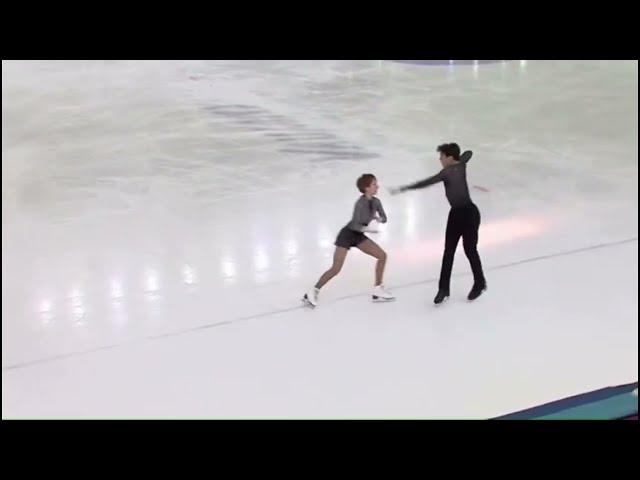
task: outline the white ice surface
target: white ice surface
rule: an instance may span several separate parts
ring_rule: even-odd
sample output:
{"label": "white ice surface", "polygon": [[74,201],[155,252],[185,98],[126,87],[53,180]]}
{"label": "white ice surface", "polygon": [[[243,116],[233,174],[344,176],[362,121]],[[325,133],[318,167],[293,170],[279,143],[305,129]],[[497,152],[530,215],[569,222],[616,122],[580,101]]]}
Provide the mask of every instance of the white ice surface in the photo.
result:
{"label": "white ice surface", "polygon": [[[429,67],[381,61],[271,62],[2,62],[2,418],[222,418],[487,418],[608,385],[638,380],[638,108],[638,62],[510,62],[476,66]],[[436,144],[451,140],[475,152],[468,170],[472,196],[482,214],[479,248],[490,289],[474,304],[465,300],[472,278],[461,245],[455,260],[451,299],[440,308],[433,307],[448,206],[441,185],[391,198],[383,188],[420,179],[438,171]],[[385,283],[399,298],[392,304],[371,304],[367,295],[373,280],[373,261],[354,249],[340,275],[323,289],[320,306],[312,312],[300,307],[299,297],[329,265],[336,233],[348,221],[357,196],[354,181],[363,172],[374,172],[383,186],[379,195],[390,218],[382,233],[370,236],[390,254]]]}

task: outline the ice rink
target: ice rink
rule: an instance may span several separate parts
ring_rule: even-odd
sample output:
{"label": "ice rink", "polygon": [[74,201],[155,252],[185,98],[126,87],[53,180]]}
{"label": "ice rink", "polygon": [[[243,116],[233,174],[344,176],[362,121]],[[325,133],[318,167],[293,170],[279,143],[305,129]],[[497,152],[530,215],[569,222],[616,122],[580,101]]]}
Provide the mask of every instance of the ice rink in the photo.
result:
{"label": "ice rink", "polygon": [[[502,415],[574,394],[638,380],[638,61],[518,61],[421,63],[380,61],[2,61],[2,418],[375,418],[480,419]],[[392,197],[385,188],[420,180],[439,171],[437,144],[454,141],[475,153],[468,167],[469,190],[482,215],[479,248],[489,288],[475,303],[465,300],[473,280],[461,243],[456,256],[450,299],[442,306],[433,306],[449,208],[442,184]],[[299,298],[330,265],[336,233],[349,221],[358,193],[354,182],[361,173],[375,173],[389,221],[378,234],[369,235],[389,253],[384,284],[398,297],[396,303],[372,304],[370,296],[375,260],[352,248],[340,275],[324,288],[315,311],[303,307]]]}

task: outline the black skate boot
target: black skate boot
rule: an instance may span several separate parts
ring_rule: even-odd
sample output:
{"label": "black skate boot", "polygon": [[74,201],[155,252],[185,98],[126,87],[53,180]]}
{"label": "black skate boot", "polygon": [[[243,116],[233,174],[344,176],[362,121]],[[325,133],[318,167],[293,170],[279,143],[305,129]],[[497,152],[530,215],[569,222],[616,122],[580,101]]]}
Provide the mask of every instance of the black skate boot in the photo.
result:
{"label": "black skate boot", "polygon": [[486,282],[485,284],[481,285],[474,285],[468,295],[468,301],[472,301],[478,298],[487,288]]}
{"label": "black skate boot", "polygon": [[449,298],[449,290],[440,289],[434,299],[434,303],[437,305],[442,303],[448,296]]}

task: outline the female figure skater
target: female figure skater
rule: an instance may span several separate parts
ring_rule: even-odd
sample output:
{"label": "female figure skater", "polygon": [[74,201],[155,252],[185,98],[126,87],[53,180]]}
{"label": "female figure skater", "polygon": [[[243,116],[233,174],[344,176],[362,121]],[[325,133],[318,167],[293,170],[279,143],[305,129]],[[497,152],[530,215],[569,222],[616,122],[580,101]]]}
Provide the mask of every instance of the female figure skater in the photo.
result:
{"label": "female figure skater", "polygon": [[386,224],[387,218],[380,200],[375,196],[378,190],[377,178],[372,174],[363,174],[358,179],[356,183],[358,189],[362,194],[356,202],[353,213],[352,220],[344,227],[340,231],[335,242],[336,247],[331,268],[322,274],[316,285],[304,295],[303,300],[307,305],[313,307],[317,306],[319,292],[322,287],[340,272],[349,249],[355,247],[377,259],[375,271],[375,283],[372,293],[372,301],[390,301],[396,299],[383,285],[383,275],[387,256],[385,251],[377,244],[367,237],[363,232],[378,232],[370,226],[373,219]]}

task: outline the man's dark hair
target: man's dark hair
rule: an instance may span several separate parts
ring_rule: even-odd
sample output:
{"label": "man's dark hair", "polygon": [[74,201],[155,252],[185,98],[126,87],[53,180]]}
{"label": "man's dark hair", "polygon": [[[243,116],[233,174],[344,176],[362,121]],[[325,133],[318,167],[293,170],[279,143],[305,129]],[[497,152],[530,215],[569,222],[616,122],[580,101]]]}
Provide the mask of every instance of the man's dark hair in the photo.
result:
{"label": "man's dark hair", "polygon": [[443,153],[445,156],[454,158],[454,160],[458,161],[460,156],[460,148],[458,144],[454,143],[445,143],[437,147],[437,151]]}

